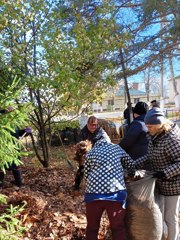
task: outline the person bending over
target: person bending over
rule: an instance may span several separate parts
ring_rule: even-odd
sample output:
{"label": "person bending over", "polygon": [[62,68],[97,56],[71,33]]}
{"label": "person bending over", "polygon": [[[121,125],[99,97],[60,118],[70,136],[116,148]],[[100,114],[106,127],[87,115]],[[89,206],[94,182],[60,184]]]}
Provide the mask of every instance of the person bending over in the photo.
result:
{"label": "person bending over", "polygon": [[[103,128],[98,126],[98,119],[94,116],[90,116],[88,119],[87,123],[83,129],[81,131],[79,137],[79,142],[85,140],[87,140],[91,142],[92,146],[93,147],[96,142],[100,139],[105,139],[109,142],[111,142],[110,138],[109,137]],[[75,159],[78,163],[78,169],[76,173],[74,187],[73,185],[74,190],[78,190],[80,189],[80,185],[84,175],[84,161],[82,156],[81,156],[78,161],[77,154],[75,154]]]}

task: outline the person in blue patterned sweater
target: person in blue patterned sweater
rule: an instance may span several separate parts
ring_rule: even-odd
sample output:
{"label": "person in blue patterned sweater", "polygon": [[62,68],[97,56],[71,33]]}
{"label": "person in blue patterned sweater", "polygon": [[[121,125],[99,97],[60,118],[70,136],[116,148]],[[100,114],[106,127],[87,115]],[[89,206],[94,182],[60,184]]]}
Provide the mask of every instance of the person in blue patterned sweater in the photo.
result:
{"label": "person in blue patterned sweater", "polygon": [[167,240],[179,240],[179,232],[178,219],[180,204],[180,130],[176,123],[174,123],[165,118],[163,113],[160,108],[155,107],[148,111],[145,117],[144,121],[148,129],[149,135],[149,139],[148,152],[144,157],[138,158],[135,162],[136,168],[142,169],[147,165],[145,164],[150,164],[152,169],[155,172],[153,177],[157,178],[156,187],[157,192],[158,190],[160,201],[160,207],[162,212],[163,218],[167,226],[168,233]]}
{"label": "person in blue patterned sweater", "polygon": [[125,227],[124,223],[126,198],[127,196],[126,188],[124,180],[124,168],[126,168],[129,175],[134,177],[135,171],[134,161],[130,157],[119,145],[108,142],[104,139],[101,139],[96,142],[91,150],[86,154],[85,159],[85,180],[86,184],[84,200],[86,204],[86,216],[87,220],[86,235],[86,240],[97,240],[98,234],[102,214],[106,209],[110,223],[110,227],[112,232],[112,240],[125,240]]}
{"label": "person in blue patterned sweater", "polygon": [[[108,140],[106,141],[111,142],[110,138],[103,128],[98,125],[98,119],[94,116],[90,116],[88,119],[87,123],[83,129],[82,129],[80,134],[79,137],[79,142],[86,140],[90,141],[92,145],[93,146],[98,140],[102,138]],[[75,185],[74,183],[73,188],[74,190],[78,190],[80,189],[80,185],[84,175],[84,162],[80,156],[80,161],[79,162],[76,155],[76,160],[78,163],[78,169],[76,173],[75,180]]]}

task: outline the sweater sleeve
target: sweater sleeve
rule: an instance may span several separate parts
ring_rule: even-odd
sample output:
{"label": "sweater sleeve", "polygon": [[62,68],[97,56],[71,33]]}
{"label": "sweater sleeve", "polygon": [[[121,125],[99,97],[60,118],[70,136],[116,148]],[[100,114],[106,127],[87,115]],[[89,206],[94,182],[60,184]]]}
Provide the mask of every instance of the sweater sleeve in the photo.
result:
{"label": "sweater sleeve", "polygon": [[134,176],[135,174],[135,164],[133,159],[122,149],[122,154],[121,161],[123,168],[127,169],[128,175],[130,176]]}
{"label": "sweater sleeve", "polygon": [[85,156],[84,168],[84,172],[85,180],[87,180],[89,173],[91,170],[91,160],[89,156],[89,154],[88,152]]}
{"label": "sweater sleeve", "polygon": [[136,169],[144,169],[146,164],[148,164],[149,160],[148,159],[148,155],[145,155],[135,160],[135,165]]}
{"label": "sweater sleeve", "polygon": [[167,166],[164,170],[164,172],[167,178],[169,178],[173,177],[177,175],[180,175],[180,140],[176,138],[171,138],[166,145],[165,149],[165,153],[168,158],[171,159],[171,164]]}

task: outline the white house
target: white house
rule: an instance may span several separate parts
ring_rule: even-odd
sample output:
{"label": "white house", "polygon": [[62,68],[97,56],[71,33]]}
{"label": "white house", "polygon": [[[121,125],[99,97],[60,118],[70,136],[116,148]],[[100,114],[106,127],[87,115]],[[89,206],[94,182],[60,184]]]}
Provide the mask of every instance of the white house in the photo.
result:
{"label": "white house", "polygon": [[[104,112],[119,111],[123,112],[126,107],[127,103],[127,97],[125,97],[125,90],[123,85],[117,87],[116,90],[111,90],[106,93],[103,98],[101,103],[94,103],[92,104],[92,108],[93,112]],[[133,83],[129,90],[131,101],[133,106],[138,102],[140,101],[147,102],[147,96],[146,92],[139,90],[139,84],[137,83]],[[154,99],[155,99],[159,100],[159,96],[151,95],[150,97],[150,101]]]}
{"label": "white house", "polygon": [[178,104],[180,103],[180,79],[180,75],[174,78],[177,90],[179,94],[179,95],[175,96],[174,88],[173,84],[174,84],[171,78],[169,81],[169,103],[173,103],[177,104],[175,105],[180,107]]}

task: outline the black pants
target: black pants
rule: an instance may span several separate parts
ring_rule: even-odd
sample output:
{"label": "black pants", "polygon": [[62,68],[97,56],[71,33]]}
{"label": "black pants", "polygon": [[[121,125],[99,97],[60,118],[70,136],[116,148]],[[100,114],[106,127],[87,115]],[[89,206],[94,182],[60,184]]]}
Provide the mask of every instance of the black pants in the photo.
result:
{"label": "black pants", "polygon": [[77,171],[75,178],[75,189],[77,189],[77,191],[80,187],[81,182],[84,176],[84,165],[80,165]]}
{"label": "black pants", "polygon": [[[14,178],[15,182],[14,180],[15,185],[20,186],[22,185],[22,179],[21,170],[19,166],[16,166],[14,163],[10,165],[9,168],[6,168],[7,171],[12,170],[12,171]],[[3,171],[0,171],[0,183],[3,184],[4,179],[5,175]]]}

